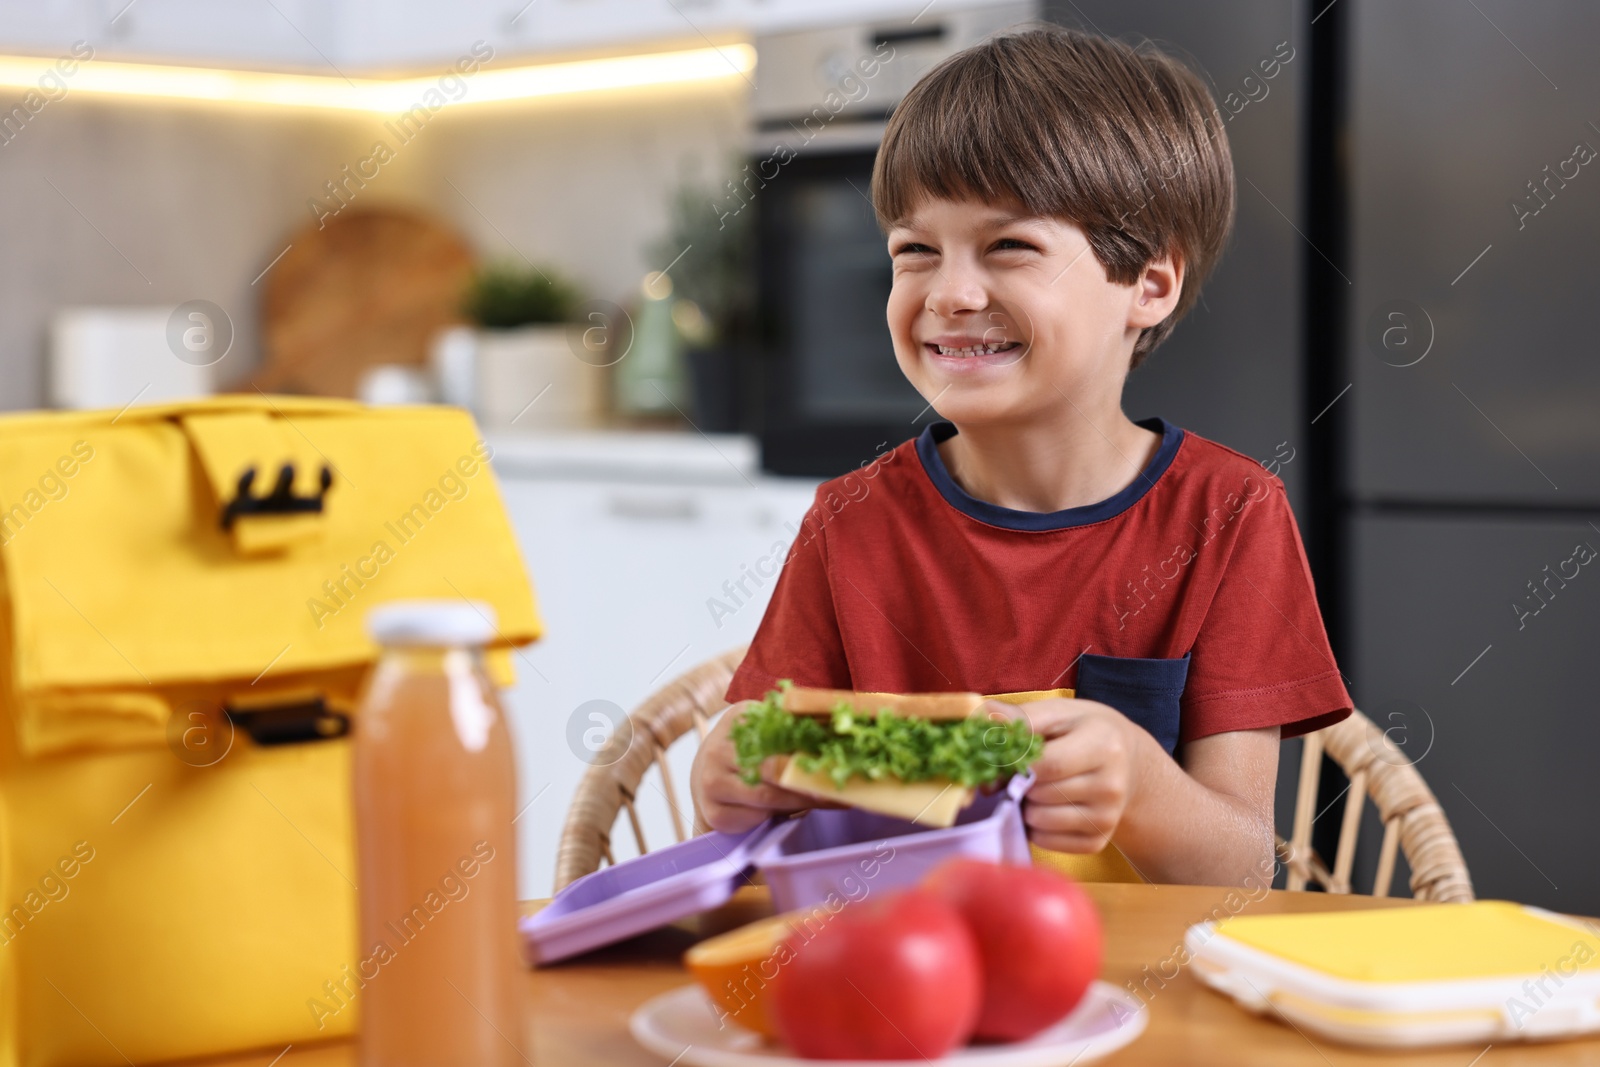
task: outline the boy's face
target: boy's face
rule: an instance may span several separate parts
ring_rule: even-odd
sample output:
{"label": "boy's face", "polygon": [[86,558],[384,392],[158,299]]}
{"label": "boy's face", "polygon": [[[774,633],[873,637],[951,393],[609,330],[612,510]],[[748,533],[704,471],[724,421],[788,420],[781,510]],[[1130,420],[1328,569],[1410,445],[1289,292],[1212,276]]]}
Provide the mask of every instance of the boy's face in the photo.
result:
{"label": "boy's face", "polygon": [[910,217],[890,230],[888,244],[893,263],[893,285],[886,312],[897,360],[905,376],[941,415],[958,425],[1051,418],[1074,406],[1086,413],[1117,405],[1138,331],[1163,319],[1176,303],[1181,276],[1162,259],[1129,286],[1111,283],[1080,228],[1065,220],[1027,216],[1021,207],[925,197]]}

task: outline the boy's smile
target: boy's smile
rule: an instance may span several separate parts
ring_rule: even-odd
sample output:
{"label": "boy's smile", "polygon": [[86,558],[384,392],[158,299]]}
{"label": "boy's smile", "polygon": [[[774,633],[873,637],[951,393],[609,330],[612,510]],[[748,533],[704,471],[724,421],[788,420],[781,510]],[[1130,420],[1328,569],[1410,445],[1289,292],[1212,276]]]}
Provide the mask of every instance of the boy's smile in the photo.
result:
{"label": "boy's smile", "polygon": [[[925,362],[936,369],[936,375],[949,383],[970,375],[983,373],[985,368],[1013,366],[1026,356],[1026,349],[1020,341],[986,342],[982,339],[946,334],[923,344]],[[913,378],[913,382],[922,390],[922,386]],[[924,391],[925,399],[933,400]],[[950,388],[948,383],[942,389]]]}
{"label": "boy's smile", "polygon": [[1117,405],[1134,343],[1143,327],[1159,321],[1172,307],[1160,291],[1169,287],[1176,298],[1178,272],[1153,264],[1155,275],[1125,286],[1110,282],[1081,229],[1064,220],[1031,216],[1017,206],[925,197],[911,217],[890,229],[888,245],[893,264],[893,284],[886,314],[901,371],[942,416],[961,425],[1042,418],[1059,411],[1068,399],[1088,411]]}

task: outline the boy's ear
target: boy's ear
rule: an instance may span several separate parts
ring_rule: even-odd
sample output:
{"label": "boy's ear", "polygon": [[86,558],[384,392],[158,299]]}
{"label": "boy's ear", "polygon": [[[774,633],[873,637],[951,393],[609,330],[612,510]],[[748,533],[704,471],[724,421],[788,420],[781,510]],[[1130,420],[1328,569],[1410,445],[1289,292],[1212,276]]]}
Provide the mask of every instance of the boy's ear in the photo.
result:
{"label": "boy's ear", "polygon": [[1184,267],[1181,259],[1167,253],[1146,266],[1135,284],[1135,294],[1128,321],[1129,327],[1141,329],[1156,325],[1168,317],[1175,309],[1181,295]]}

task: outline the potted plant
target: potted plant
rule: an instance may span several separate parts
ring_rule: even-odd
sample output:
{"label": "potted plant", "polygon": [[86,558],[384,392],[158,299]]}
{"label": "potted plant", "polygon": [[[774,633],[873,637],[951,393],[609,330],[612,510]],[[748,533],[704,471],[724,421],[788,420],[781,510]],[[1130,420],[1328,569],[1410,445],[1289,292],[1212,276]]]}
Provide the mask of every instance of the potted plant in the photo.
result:
{"label": "potted plant", "polygon": [[[647,250],[651,262],[675,262],[668,279],[646,279],[655,289],[669,294],[671,324],[679,340],[682,364],[679,373],[687,378],[687,403],[699,428],[708,432],[732,432],[741,429],[740,387],[741,355],[745,347],[754,307],[753,207],[744,204],[738,211],[719,210],[725,199],[717,189],[686,179],[674,190],[669,203],[667,234]],[[640,342],[647,330],[640,324]]]}
{"label": "potted plant", "polygon": [[[605,390],[604,370],[580,359],[570,347],[569,328],[582,301],[577,287],[555,269],[501,262],[480,270],[470,284],[462,310],[475,328],[468,339],[458,335],[441,343],[441,353],[453,346],[462,354],[470,343],[471,358],[458,360],[471,368],[469,385],[458,372],[454,389],[442,380],[442,393],[470,394],[471,404],[485,429],[574,429],[595,424],[603,413]],[[449,371],[440,366],[441,378],[449,378]]]}

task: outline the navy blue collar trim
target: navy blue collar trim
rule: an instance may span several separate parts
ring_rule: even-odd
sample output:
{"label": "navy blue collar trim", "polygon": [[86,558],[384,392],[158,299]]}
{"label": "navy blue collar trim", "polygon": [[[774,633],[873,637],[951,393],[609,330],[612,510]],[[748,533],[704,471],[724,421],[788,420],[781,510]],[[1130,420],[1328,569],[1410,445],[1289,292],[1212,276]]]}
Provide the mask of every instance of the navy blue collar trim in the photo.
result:
{"label": "navy blue collar trim", "polygon": [[926,427],[916,441],[916,448],[923,468],[934,486],[950,505],[972,518],[993,526],[1024,531],[1049,531],[1097,523],[1118,515],[1139,501],[1170,466],[1184,437],[1184,430],[1153,416],[1135,424],[1161,434],[1161,442],[1153,458],[1141,476],[1115,495],[1098,503],[1046,513],[1023,511],[1000,506],[971,496],[956,483],[949,473],[936,445],[958,432],[953,424],[943,421],[935,422]]}

